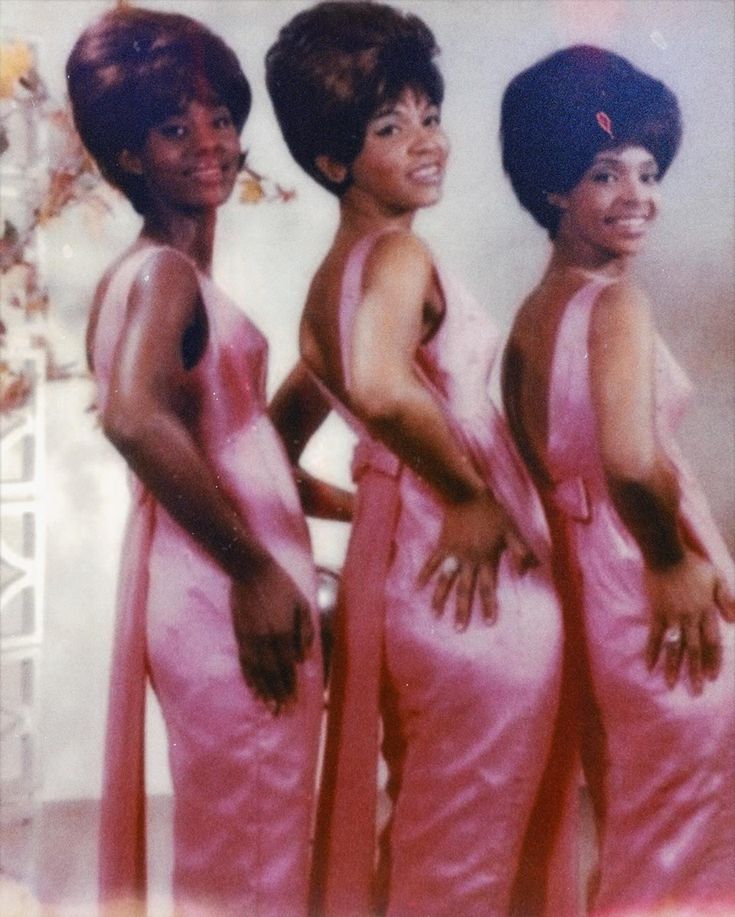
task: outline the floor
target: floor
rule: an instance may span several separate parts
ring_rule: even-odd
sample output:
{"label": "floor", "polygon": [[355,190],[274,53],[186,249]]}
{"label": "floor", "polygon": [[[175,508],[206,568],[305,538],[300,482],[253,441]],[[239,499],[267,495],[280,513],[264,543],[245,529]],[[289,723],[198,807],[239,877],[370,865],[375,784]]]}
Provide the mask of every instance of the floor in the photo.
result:
{"label": "floor", "polygon": [[[96,845],[98,806],[94,800],[76,800],[46,804],[35,818],[19,823],[3,826],[0,850],[0,914],[4,917],[96,917]],[[168,889],[171,864],[171,797],[151,797],[148,802],[149,879],[150,895],[149,917],[171,917]]]}
{"label": "floor", "polygon": [[[5,917],[98,917],[96,905],[96,844],[98,805],[92,800],[46,803],[36,818],[3,826],[0,848],[0,916]],[[169,877],[171,869],[171,797],[150,797],[148,802],[149,900],[148,917],[172,917],[169,893]],[[579,894],[582,901],[587,876],[593,864],[594,848],[590,817],[584,819],[585,830],[581,846],[582,857]]]}

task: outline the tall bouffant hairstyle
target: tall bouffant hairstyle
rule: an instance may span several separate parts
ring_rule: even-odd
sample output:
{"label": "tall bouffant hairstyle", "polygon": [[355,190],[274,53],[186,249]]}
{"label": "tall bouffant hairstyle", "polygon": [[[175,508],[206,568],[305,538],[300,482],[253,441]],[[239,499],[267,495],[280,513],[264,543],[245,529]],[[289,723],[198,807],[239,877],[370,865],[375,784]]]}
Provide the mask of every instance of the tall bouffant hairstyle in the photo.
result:
{"label": "tall bouffant hairstyle", "polygon": [[126,195],[138,212],[144,213],[147,202],[143,178],[125,172],[118,161],[123,150],[135,152],[142,148],[149,130],[180,111],[193,99],[224,104],[229,110],[238,131],[242,129],[252,104],[250,86],[233,51],[217,36],[200,23],[185,16],[130,7],[111,10],[86,29],[77,41],[67,61],[66,73],[75,124],[84,144],[97,163],[104,177]]}
{"label": "tall bouffant hairstyle", "polygon": [[562,212],[548,201],[548,193],[567,193],[578,183],[599,152],[632,144],[647,149],[657,161],[660,177],[666,172],[678,149],[682,131],[681,116],[676,97],[663,83],[638,69],[620,55],[593,46],[579,45],[558,51],[517,75],[508,86],[502,99],[500,132],[503,165],[519,201],[554,239]]}
{"label": "tall bouffant hairstyle", "polygon": [[421,91],[435,104],[441,104],[443,97],[443,79],[434,60],[439,51],[431,30],[417,17],[368,0],[326,0],[296,15],[280,32],[277,40],[266,55],[266,83],[283,136],[292,156],[310,176],[333,193],[340,195],[349,187],[350,178],[338,185],[325,177],[314,163],[318,155],[326,155],[349,167],[360,153],[369,121],[384,102],[395,100],[407,86]]}

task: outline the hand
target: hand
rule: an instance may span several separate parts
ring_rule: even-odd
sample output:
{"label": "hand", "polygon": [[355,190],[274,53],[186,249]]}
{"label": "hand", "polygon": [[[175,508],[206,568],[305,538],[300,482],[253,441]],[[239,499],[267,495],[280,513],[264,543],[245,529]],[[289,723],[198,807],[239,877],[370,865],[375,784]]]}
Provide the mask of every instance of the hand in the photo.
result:
{"label": "hand", "polygon": [[296,664],[303,661],[314,637],[309,604],[290,578],[275,561],[269,560],[247,579],[234,580],[231,587],[231,605],[235,634],[238,645],[240,666],[245,680],[255,694],[268,704],[276,715],[296,694]]}
{"label": "hand", "polygon": [[421,571],[418,582],[423,587],[438,569],[439,573],[432,599],[432,607],[437,617],[442,615],[451,586],[456,582],[455,628],[463,631],[468,626],[475,592],[479,593],[483,619],[488,624],[494,623],[497,615],[496,588],[497,569],[502,552],[506,549],[510,551],[518,568],[523,571],[536,564],[536,559],[517,531],[504,509],[498,504],[489,492],[484,492],[469,502],[452,505],[446,510],[443,528],[438,544]]}
{"label": "hand", "polygon": [[652,615],[645,658],[650,672],[663,654],[664,675],[670,689],[676,685],[683,667],[688,669],[690,680],[695,693],[702,692],[704,678],[715,679],[719,673],[722,655],[719,615],[730,621],[735,620],[735,599],[708,560],[687,547],[683,560],[675,566],[664,571],[646,570],[646,583]]}

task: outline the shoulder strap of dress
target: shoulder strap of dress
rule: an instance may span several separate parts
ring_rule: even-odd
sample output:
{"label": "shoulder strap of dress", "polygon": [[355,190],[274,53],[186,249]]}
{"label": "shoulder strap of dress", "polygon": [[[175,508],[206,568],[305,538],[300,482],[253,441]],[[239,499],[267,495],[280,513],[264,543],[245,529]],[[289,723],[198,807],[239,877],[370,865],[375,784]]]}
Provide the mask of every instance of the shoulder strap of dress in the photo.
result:
{"label": "shoulder strap of dress", "polygon": [[578,425],[573,421],[582,395],[585,401],[589,394],[589,371],[580,371],[581,367],[589,368],[589,328],[594,304],[599,294],[608,282],[600,280],[593,280],[579,289],[566,306],[558,328],[551,368],[549,395],[549,454],[552,460],[570,436],[574,436]]}
{"label": "shoulder strap of dress", "polygon": [[591,512],[588,490],[579,460],[589,452],[589,436],[594,427],[594,420],[589,375],[589,327],[594,304],[601,290],[608,285],[608,281],[594,280],[582,287],[569,301],[560,322],[553,355],[549,392],[548,455],[549,470],[555,483],[554,500],[570,517],[583,522],[589,521]]}
{"label": "shoulder strap of dress", "polygon": [[[183,253],[166,245],[152,243],[130,253],[120,262],[109,282],[102,301],[95,331],[95,339],[93,343],[93,351],[96,347],[96,340],[103,322],[103,315],[107,316],[109,308],[125,309],[127,304],[129,292],[138,271],[148,258],[158,251],[165,250],[170,248],[186,260],[190,262],[196,271],[196,265]],[[122,322],[122,316],[118,316],[117,321]],[[117,306],[111,305],[117,303]]]}
{"label": "shoulder strap of dress", "polygon": [[153,252],[164,248],[164,246],[153,245],[143,247],[127,255],[120,263],[110,281],[104,297],[104,302],[131,285],[138,270],[147,258],[151,256]]}
{"label": "shoulder strap of dress", "polygon": [[352,249],[347,259],[342,281],[339,309],[340,350],[342,358],[342,369],[345,386],[349,388],[350,380],[350,371],[349,371],[353,329],[356,311],[362,297],[362,281],[366,260],[379,237],[396,229],[386,228],[368,234],[358,241]]}

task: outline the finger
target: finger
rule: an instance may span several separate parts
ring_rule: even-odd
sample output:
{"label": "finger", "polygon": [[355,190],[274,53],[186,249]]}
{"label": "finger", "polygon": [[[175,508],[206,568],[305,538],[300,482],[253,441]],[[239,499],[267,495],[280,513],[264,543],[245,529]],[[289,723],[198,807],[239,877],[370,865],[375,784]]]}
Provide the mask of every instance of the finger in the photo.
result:
{"label": "finger", "polygon": [[690,680],[695,693],[700,693],[703,687],[701,634],[699,621],[688,619],[682,623],[682,630],[686,657]]}
{"label": "finger", "polygon": [[457,631],[463,631],[467,629],[470,620],[475,581],[475,568],[473,564],[463,564],[457,576],[456,594],[455,621],[454,626]]}
{"label": "finger", "polygon": [[241,667],[246,680],[255,694],[277,713],[289,695],[288,667],[282,661],[282,650],[278,644],[279,638],[274,635],[268,634],[250,637],[248,651],[240,653]]}
{"label": "finger", "polygon": [[296,656],[294,642],[294,637],[292,633],[272,635],[271,642],[273,666],[269,674],[274,698],[283,703],[287,702],[295,696],[296,686]]}
{"label": "finger", "polygon": [[432,610],[436,617],[440,617],[443,613],[448,595],[455,580],[458,574],[458,570],[451,572],[442,572],[437,578],[432,599]]}
{"label": "finger", "polygon": [[497,600],[496,593],[497,583],[495,571],[491,564],[484,563],[480,565],[478,572],[476,588],[479,594],[483,618],[484,622],[489,625],[493,624],[497,618]]}
{"label": "finger", "polygon": [[735,596],[729,588],[722,578],[718,578],[715,584],[714,595],[715,602],[724,618],[729,622],[735,622]]}
{"label": "finger", "polygon": [[663,636],[666,629],[666,622],[662,619],[656,618],[651,622],[645,654],[647,667],[650,672],[655,666],[661,653]]}
{"label": "finger", "polygon": [[240,653],[241,667],[246,680],[256,696],[269,706],[280,701],[280,686],[274,684],[273,673],[275,662],[268,634],[264,636],[251,636],[250,641],[250,647],[248,653]]}
{"label": "finger", "polygon": [[533,552],[519,535],[513,531],[509,531],[506,536],[506,547],[510,553],[513,564],[521,573],[525,572],[533,567],[539,564]]}
{"label": "finger", "polygon": [[676,684],[678,679],[684,655],[685,642],[682,631],[682,639],[673,644],[673,642],[665,643],[664,670],[665,679],[669,688],[673,688]]}
{"label": "finger", "polygon": [[417,584],[421,589],[429,582],[436,572],[445,556],[445,552],[438,548],[432,552],[419,573],[417,580]]}
{"label": "finger", "polygon": [[297,662],[303,662],[313,641],[314,635],[314,631],[309,607],[299,604],[294,610],[294,643],[296,658]]}
{"label": "finger", "polygon": [[703,617],[701,628],[702,654],[702,665],[704,675],[711,680],[716,679],[719,674],[722,662],[722,643],[720,629],[720,623],[716,612],[712,609],[707,609]]}

